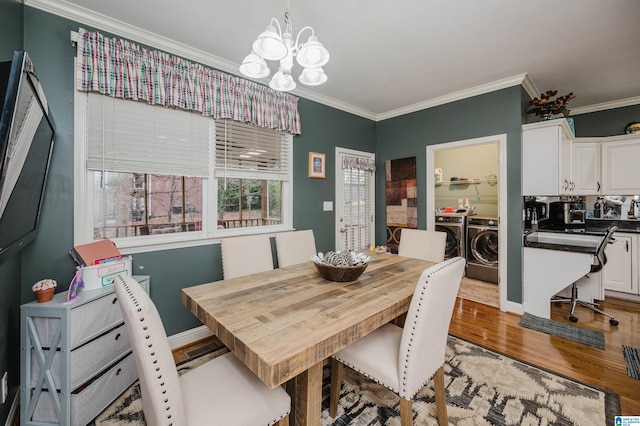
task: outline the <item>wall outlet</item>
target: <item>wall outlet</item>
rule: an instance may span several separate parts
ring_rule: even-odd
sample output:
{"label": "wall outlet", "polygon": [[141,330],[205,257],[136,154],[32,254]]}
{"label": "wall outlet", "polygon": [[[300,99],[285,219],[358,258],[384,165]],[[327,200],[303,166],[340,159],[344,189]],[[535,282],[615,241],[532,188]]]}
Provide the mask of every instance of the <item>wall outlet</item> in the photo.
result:
{"label": "wall outlet", "polygon": [[1,397],[2,403],[3,405],[6,401],[8,396],[8,372],[5,372],[2,377],[1,386]]}

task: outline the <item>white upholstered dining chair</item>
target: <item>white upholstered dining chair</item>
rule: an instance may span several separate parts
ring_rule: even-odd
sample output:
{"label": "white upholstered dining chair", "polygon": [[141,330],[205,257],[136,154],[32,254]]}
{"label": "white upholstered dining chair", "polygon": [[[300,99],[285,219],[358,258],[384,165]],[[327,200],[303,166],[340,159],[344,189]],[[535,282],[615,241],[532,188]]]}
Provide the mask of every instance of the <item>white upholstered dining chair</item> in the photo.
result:
{"label": "white upholstered dining chair", "polygon": [[437,231],[412,229],[408,228],[402,228],[398,251],[398,255],[408,257],[434,262],[443,262],[445,255],[447,234],[445,232]]}
{"label": "white upholstered dining chair", "polygon": [[428,268],[421,274],[411,301],[404,328],[388,323],[338,352],[332,358],[331,364],[330,417],[336,417],[342,380],[343,364],[364,375],[399,395],[400,399],[401,426],[413,425],[412,399],[433,376],[436,402],[436,409],[439,426],[448,425],[444,383],[444,366],[448,332],[455,301],[465,265],[465,258],[457,257]]}
{"label": "white upholstered dining chair", "polygon": [[271,390],[230,352],[206,362],[179,377],[161,319],[153,302],[134,278],[120,274],[114,281],[116,293],[132,348],[140,383],[143,411],[147,425],[199,426],[224,425],[272,425],[287,426],[291,404],[290,397],[281,386]]}
{"label": "white upholstered dining chair", "polygon": [[262,234],[221,239],[221,248],[223,272],[224,279],[228,279],[266,271],[274,269],[270,238],[267,234]]}
{"label": "white upholstered dining chair", "polygon": [[278,233],[275,237],[277,256],[279,267],[283,267],[303,263],[311,260],[311,256],[317,254],[313,229],[304,230],[289,232]]}

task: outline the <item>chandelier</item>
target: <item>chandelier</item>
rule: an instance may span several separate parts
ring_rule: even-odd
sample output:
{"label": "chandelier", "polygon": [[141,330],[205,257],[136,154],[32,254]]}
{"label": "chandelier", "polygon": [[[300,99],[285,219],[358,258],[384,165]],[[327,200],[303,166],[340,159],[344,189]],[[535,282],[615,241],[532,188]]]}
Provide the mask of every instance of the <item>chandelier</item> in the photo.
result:
{"label": "chandelier", "polygon": [[[287,0],[285,11],[284,33],[277,18],[272,18],[266,30],[259,35],[252,45],[252,51],[243,61],[239,68],[240,72],[247,77],[258,79],[267,77],[272,73],[264,60],[279,61],[278,71],[274,75],[268,85],[273,89],[280,91],[290,91],[296,88],[296,84],[291,74],[294,56],[303,70],[299,78],[300,83],[310,86],[321,85],[327,81],[327,77],[322,68],[329,60],[329,52],[318,40],[312,27],[306,26],[299,31],[294,43],[291,23],[289,19],[289,1]],[[299,43],[301,35],[305,30],[310,30],[311,34],[305,43]]]}

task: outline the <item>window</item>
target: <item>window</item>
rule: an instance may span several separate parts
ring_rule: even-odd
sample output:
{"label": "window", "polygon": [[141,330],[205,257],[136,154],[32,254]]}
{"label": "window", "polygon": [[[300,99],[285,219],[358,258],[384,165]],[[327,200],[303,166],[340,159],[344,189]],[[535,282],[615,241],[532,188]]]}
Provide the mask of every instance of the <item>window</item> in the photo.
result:
{"label": "window", "polygon": [[288,200],[290,176],[291,146],[292,137],[286,134],[228,120],[216,120],[215,164],[214,175],[216,179],[218,191],[217,200],[217,221],[219,227],[225,229],[280,226],[287,223],[286,211],[283,211],[283,204],[292,205]]}
{"label": "window", "polygon": [[76,92],[76,193],[75,244],[105,238],[116,239],[119,248],[148,247],[156,245],[159,249],[205,243],[220,236],[284,230],[291,228],[290,171],[292,137],[286,134],[233,121],[217,120],[195,113],[109,97],[97,93]]}

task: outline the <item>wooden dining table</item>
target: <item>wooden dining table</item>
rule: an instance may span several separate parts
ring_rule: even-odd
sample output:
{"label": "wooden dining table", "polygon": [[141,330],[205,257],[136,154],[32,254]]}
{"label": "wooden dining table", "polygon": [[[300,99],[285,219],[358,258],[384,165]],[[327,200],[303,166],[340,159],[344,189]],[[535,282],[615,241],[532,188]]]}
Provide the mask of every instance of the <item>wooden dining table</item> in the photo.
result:
{"label": "wooden dining table", "polygon": [[[355,282],[331,282],[321,277],[311,261],[255,274],[203,284],[182,289],[182,303],[224,343],[234,354],[271,389],[284,384],[292,399],[291,425],[321,425],[322,381],[323,361],[332,355],[376,329],[407,312],[418,280],[422,272],[435,263],[395,255],[372,252],[367,269]],[[224,383],[212,383],[212,386],[224,386]]]}

